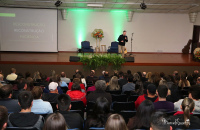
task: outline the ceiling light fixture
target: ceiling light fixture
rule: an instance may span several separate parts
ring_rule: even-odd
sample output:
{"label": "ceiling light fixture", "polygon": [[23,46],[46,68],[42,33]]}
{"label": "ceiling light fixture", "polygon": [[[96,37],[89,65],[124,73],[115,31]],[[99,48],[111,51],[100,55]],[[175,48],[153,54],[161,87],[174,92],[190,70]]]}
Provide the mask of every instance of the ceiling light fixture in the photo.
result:
{"label": "ceiling light fixture", "polygon": [[143,3],[140,4],[141,9],[145,10],[147,7],[148,6],[144,3],[144,0],[143,1]]}
{"label": "ceiling light fixture", "polygon": [[87,4],[88,7],[103,7],[103,4]]}

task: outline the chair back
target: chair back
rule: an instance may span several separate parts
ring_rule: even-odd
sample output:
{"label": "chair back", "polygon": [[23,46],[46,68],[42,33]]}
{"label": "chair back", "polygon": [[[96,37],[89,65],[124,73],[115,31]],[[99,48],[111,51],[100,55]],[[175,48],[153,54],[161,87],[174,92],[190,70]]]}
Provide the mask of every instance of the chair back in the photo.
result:
{"label": "chair back", "polygon": [[84,105],[82,101],[72,101],[71,104],[72,105],[71,110],[80,110],[84,112]]}
{"label": "chair back", "polygon": [[124,110],[128,110],[135,111],[135,106],[134,102],[114,102],[113,105],[113,110],[118,113],[119,112]]}
{"label": "chair back", "polygon": [[112,102],[127,102],[127,96],[124,94],[118,95],[112,94]]}
{"label": "chair back", "polygon": [[128,97],[128,102],[135,102],[139,96],[137,95],[130,95],[129,99]]}
{"label": "chair back", "polygon": [[88,48],[89,50],[90,46],[90,42],[88,41],[82,41],[81,44],[82,48]]}
{"label": "chair back", "polygon": [[113,41],[112,43],[111,41],[111,47],[117,47],[118,49],[118,42],[117,41]]}
{"label": "chair back", "polygon": [[89,130],[105,130],[105,128],[100,128],[93,127],[89,128]]}
{"label": "chair back", "polygon": [[69,112],[73,113],[77,113],[81,115],[80,116],[84,119],[84,112],[80,110],[70,110]]}
{"label": "chair back", "polygon": [[57,104],[58,103],[50,102],[51,105],[54,113],[56,111],[58,110],[56,106]]}
{"label": "chair back", "polygon": [[37,130],[37,128],[33,127],[7,127],[6,130]]}
{"label": "chair back", "polygon": [[136,115],[136,111],[122,111],[118,113],[121,115],[122,115],[126,123],[127,124],[129,120],[129,118],[131,118],[135,116]]}
{"label": "chair back", "polygon": [[120,95],[122,91],[121,90],[118,90],[114,91],[105,91],[111,94]]}

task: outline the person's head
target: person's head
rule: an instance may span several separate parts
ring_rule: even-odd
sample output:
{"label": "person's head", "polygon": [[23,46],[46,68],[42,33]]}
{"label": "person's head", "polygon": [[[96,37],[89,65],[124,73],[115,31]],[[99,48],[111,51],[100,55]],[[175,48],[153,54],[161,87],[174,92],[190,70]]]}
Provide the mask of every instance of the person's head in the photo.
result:
{"label": "person's head", "polygon": [[124,30],[123,33],[124,37],[126,34],[126,30]]}
{"label": "person's head", "polygon": [[166,98],[168,93],[168,89],[166,85],[159,85],[157,90],[159,98]]}
{"label": "person's head", "polygon": [[80,78],[74,78],[73,81],[73,83],[75,83],[79,84],[81,82]]}
{"label": "person's head", "polygon": [[30,72],[26,72],[25,74],[25,78],[31,77],[31,73]]}
{"label": "person's head", "polygon": [[152,72],[148,72],[146,75],[146,78],[150,80],[151,76],[152,76]]}
{"label": "person's head", "polygon": [[54,77],[56,74],[55,70],[51,70],[50,73],[50,77]]}
{"label": "person's head", "polygon": [[18,90],[22,90],[22,89],[26,90],[27,88],[27,81],[23,78],[22,78],[18,80],[18,82],[17,86]]}
{"label": "person's head", "polygon": [[173,74],[173,76],[178,76],[179,72],[178,74],[178,71],[174,71]]}
{"label": "person's head", "polygon": [[61,74],[60,74],[62,78],[66,76],[65,72],[61,72]]}
{"label": "person's head", "polygon": [[61,115],[63,114],[58,113],[54,113],[49,116],[47,118],[43,127],[43,130],[67,130],[67,125],[65,120],[63,116]]}
{"label": "person's head", "polygon": [[120,86],[118,84],[118,78],[115,76],[113,76],[110,81],[109,86],[110,84],[110,89],[113,90],[119,90],[120,88]]}
{"label": "person's head", "polygon": [[191,86],[189,90],[189,94],[188,97],[194,100],[199,100],[200,98],[200,86],[198,85],[193,85],[195,86]]}
{"label": "person's head", "polygon": [[38,71],[34,72],[34,79],[33,77],[34,80],[41,79],[40,73],[41,72]]}
{"label": "person's head", "polygon": [[124,74],[121,70],[119,73],[119,77],[122,78],[124,77]]}
{"label": "person's head", "polygon": [[57,90],[58,85],[59,84],[55,82],[51,82],[49,85],[50,94],[51,93],[58,93],[58,88]]}
{"label": "person's head", "polygon": [[133,82],[133,76],[128,76],[127,80],[129,81],[127,82],[131,82],[129,83]]}
{"label": "person's head", "polygon": [[133,76],[133,82],[141,81],[140,80],[140,75],[138,73],[134,73]]}
{"label": "person's head", "polygon": [[127,70],[127,74],[130,75],[132,74],[131,70]]}
{"label": "person's head", "polygon": [[95,86],[96,90],[101,90],[105,91],[106,89],[106,82],[103,80],[99,80],[95,82]]}
{"label": "person's head", "polygon": [[77,69],[76,68],[75,73],[78,73],[80,71]]}
{"label": "person's head", "polygon": [[81,89],[80,84],[76,83],[74,83],[71,88],[71,91],[73,91],[77,90],[81,91]]}
{"label": "person's head", "polygon": [[98,97],[94,106],[93,113],[93,114],[98,115],[100,114],[105,115],[109,113],[110,111],[110,104],[106,98],[104,97],[99,97],[99,99]]}
{"label": "person's head", "polygon": [[184,123],[187,128],[189,127],[190,123],[190,113],[194,111],[194,108],[195,104],[193,100],[187,97],[182,101],[181,108],[183,110],[184,114]]}
{"label": "person's head", "polygon": [[128,130],[127,125],[126,127],[126,123],[121,115],[117,114],[113,114],[110,116],[109,117],[107,121],[105,126],[105,130]]}
{"label": "person's head", "polygon": [[155,95],[156,93],[156,86],[153,84],[149,84],[147,87],[147,94],[150,95]]}
{"label": "person's head", "polygon": [[31,93],[32,92],[27,91],[24,91],[20,92],[20,93],[18,97],[18,100],[19,104],[21,107],[21,109],[25,109],[23,110],[30,109],[32,107],[33,101],[33,97]]}
{"label": "person's head", "polygon": [[91,70],[90,75],[93,76],[95,75],[95,70]]}
{"label": "person's head", "polygon": [[102,71],[102,75],[104,75],[105,71]]}
{"label": "person's head", "polygon": [[147,72],[146,74],[146,72],[142,72],[142,77],[146,77]]}
{"label": "person's head", "polygon": [[134,126],[138,128],[141,128],[142,126],[145,127],[143,126],[148,127],[150,127],[150,118],[152,114],[155,110],[154,105],[150,100],[144,100],[139,106],[137,109],[137,112],[135,118],[136,118],[136,122],[134,122]]}
{"label": "person's head", "polygon": [[200,77],[198,77],[196,83],[196,84],[200,84]]}
{"label": "person's head", "polygon": [[12,85],[7,84],[7,85],[2,86],[0,89],[0,97],[3,99],[11,98],[12,96],[13,89]]}
{"label": "person's head", "polygon": [[160,72],[160,76],[162,79],[165,75],[165,73],[164,72]]}
{"label": "person's head", "polygon": [[194,73],[199,74],[199,71],[198,70],[194,70]]}
{"label": "person's head", "polygon": [[0,81],[3,81],[4,78],[3,74],[0,74]]}
{"label": "person's head", "polygon": [[62,94],[58,96],[58,101],[57,99],[58,106],[57,106],[59,111],[67,111],[71,109],[71,98],[68,96],[70,95]]}
{"label": "person's head", "polygon": [[11,70],[11,73],[16,73],[16,69],[15,68],[11,68],[10,72]]}
{"label": "person's head", "polygon": [[34,99],[40,99],[42,95],[43,91],[41,87],[40,86],[36,86],[31,90],[33,91],[31,91]]}
{"label": "person's head", "polygon": [[158,111],[158,112],[153,113],[151,116],[151,125],[150,130],[172,130],[172,127],[164,121],[167,121],[165,117],[163,112]]}
{"label": "person's head", "polygon": [[6,107],[4,106],[0,106],[0,130],[2,130],[6,129],[7,125],[8,117],[8,112]]}
{"label": "person's head", "polygon": [[108,77],[109,76],[109,72],[107,71],[105,71],[104,74],[105,77]]}

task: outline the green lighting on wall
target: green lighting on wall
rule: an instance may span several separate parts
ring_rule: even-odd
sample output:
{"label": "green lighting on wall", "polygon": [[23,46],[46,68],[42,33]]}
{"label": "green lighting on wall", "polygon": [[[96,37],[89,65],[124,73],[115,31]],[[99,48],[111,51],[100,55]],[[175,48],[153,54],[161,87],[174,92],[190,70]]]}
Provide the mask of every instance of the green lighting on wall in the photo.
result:
{"label": "green lighting on wall", "polygon": [[0,17],[14,17],[17,16],[13,13],[0,13]]}
{"label": "green lighting on wall", "polygon": [[126,15],[127,11],[123,10],[112,10],[111,13],[112,18],[113,22],[113,26],[114,30],[113,29],[114,34],[114,38],[113,36],[114,40],[118,41],[117,40],[120,34],[121,35],[123,33],[124,27],[124,23],[126,19]]}
{"label": "green lighting on wall", "polygon": [[74,22],[75,34],[76,44],[78,48],[81,48],[81,42],[87,40],[86,37],[87,32],[86,27],[86,26],[88,23],[89,18],[90,20],[89,15],[91,11],[92,10],[82,9],[68,9],[68,11],[73,11]]}

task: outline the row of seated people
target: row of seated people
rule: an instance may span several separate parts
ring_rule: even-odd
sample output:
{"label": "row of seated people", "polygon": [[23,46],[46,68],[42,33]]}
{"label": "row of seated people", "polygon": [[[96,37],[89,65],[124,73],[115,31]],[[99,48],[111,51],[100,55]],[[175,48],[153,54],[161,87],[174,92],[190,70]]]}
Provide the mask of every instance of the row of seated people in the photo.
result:
{"label": "row of seated people", "polygon": [[[48,122],[54,119],[62,118],[63,121],[65,121],[63,128],[61,127],[60,129],[74,128],[83,129],[88,130],[92,127],[105,127],[105,129],[110,130],[113,126],[113,128],[117,127],[112,125],[107,126],[110,118],[114,116],[110,111],[110,104],[105,97],[101,97],[97,98],[95,105],[93,109],[93,113],[87,117],[87,118],[84,124],[82,119],[79,114],[75,113],[70,113],[69,111],[71,107],[71,100],[69,96],[65,94],[59,94],[57,108],[58,106],[58,111],[53,114],[48,115],[45,122],[43,117],[40,115],[34,114],[31,110],[33,106],[33,95],[29,91],[25,91],[20,93],[18,98],[19,104],[21,108],[20,112],[12,113],[8,114],[8,119],[6,119],[6,122],[1,123],[2,127],[6,128],[6,124],[10,127],[33,127],[39,130],[43,129],[46,130],[50,129],[52,127],[52,130],[56,129],[57,124],[54,124],[55,123],[61,124],[62,121]],[[185,98],[182,102],[180,108],[181,106],[181,111],[177,111],[173,116],[163,118],[162,122],[163,128],[161,126],[159,127],[163,129],[170,130],[169,123],[174,129],[179,128],[200,129],[199,123],[200,119],[192,114],[194,110],[195,104],[193,100],[189,98]],[[117,129],[123,128],[125,130],[130,130],[139,128],[142,129],[149,129],[156,121],[155,117],[153,120],[150,118],[156,116],[155,111],[156,111],[155,106],[153,102],[149,100],[144,100],[139,106],[135,116],[129,119],[129,120],[126,126],[124,119],[118,114],[118,118],[122,118],[123,123],[123,127],[119,125]],[[0,118],[3,114],[7,114],[7,108],[3,107],[0,107]],[[175,123],[178,119],[180,124]],[[60,116],[57,118],[54,116]],[[53,124],[56,126],[51,125]],[[5,124],[5,126],[2,125]]]}
{"label": "row of seated people", "polygon": [[[152,104],[154,105],[154,109],[158,110],[170,111],[174,111],[174,105],[173,103],[166,101],[166,97],[168,93],[168,89],[167,86],[162,85],[158,86],[157,91],[158,98],[152,97],[152,89],[155,94],[156,90],[156,86],[152,84],[151,84],[147,87],[148,88],[147,90],[148,94],[145,96],[146,95],[142,95],[140,96],[144,99],[141,100],[137,99],[135,103],[139,100],[139,106],[145,100],[149,100],[152,102],[156,102]],[[33,100],[33,105],[31,111],[32,111],[36,113],[41,112],[42,114],[44,109],[45,110],[49,108],[51,108],[51,111],[48,113],[52,113],[52,109],[50,104],[47,101],[46,104],[40,99],[42,95],[42,91],[41,87],[37,87],[37,86],[33,88],[32,93],[33,96],[35,100]],[[105,93],[105,89],[101,89],[106,87],[106,83],[104,81],[100,80],[96,82],[95,85],[97,87],[97,93],[94,92],[90,94],[94,94],[96,96],[92,96],[92,100],[97,103],[97,99],[100,97],[104,97],[104,98],[108,103],[109,112],[110,110],[110,105],[112,102],[112,99],[109,95],[108,97],[99,93],[98,92],[99,91]],[[14,105],[10,108],[13,108],[17,106],[10,103],[9,104],[9,99],[10,101],[12,100],[7,98],[10,98],[12,95],[12,87],[9,85],[4,85],[6,86],[2,86],[0,90],[1,94],[1,103],[5,103],[1,105],[7,106],[5,105],[7,104],[8,105],[7,107],[9,108],[9,105]],[[190,89],[189,94],[189,98],[193,100],[194,104],[196,113],[199,113],[199,100],[198,102],[199,96],[199,87],[198,85],[196,86],[192,86]],[[57,91],[57,83],[53,82],[52,81],[52,85],[51,82],[49,86],[50,92],[52,88],[52,91]],[[181,108],[180,107],[183,100],[179,100],[179,101],[175,103],[176,105],[177,103],[177,107],[181,112]],[[78,87],[78,85],[80,90],[79,84],[73,84],[72,88],[74,87]],[[57,95],[57,101],[59,98],[59,94],[55,94]],[[137,111],[138,111],[139,108],[136,107]],[[87,128],[87,125],[85,125],[85,128]],[[74,91],[78,91],[82,92],[79,90],[77,90]],[[19,98],[21,96],[18,96],[18,100]],[[111,100],[111,101],[109,101],[109,97]],[[12,112],[10,109],[9,112]],[[70,96],[70,100],[72,99]],[[89,93],[88,97],[90,95]],[[151,100],[154,99],[154,101]],[[17,104],[17,102],[14,103]],[[96,95],[99,94],[101,95]],[[91,122],[93,121],[88,121]]]}

